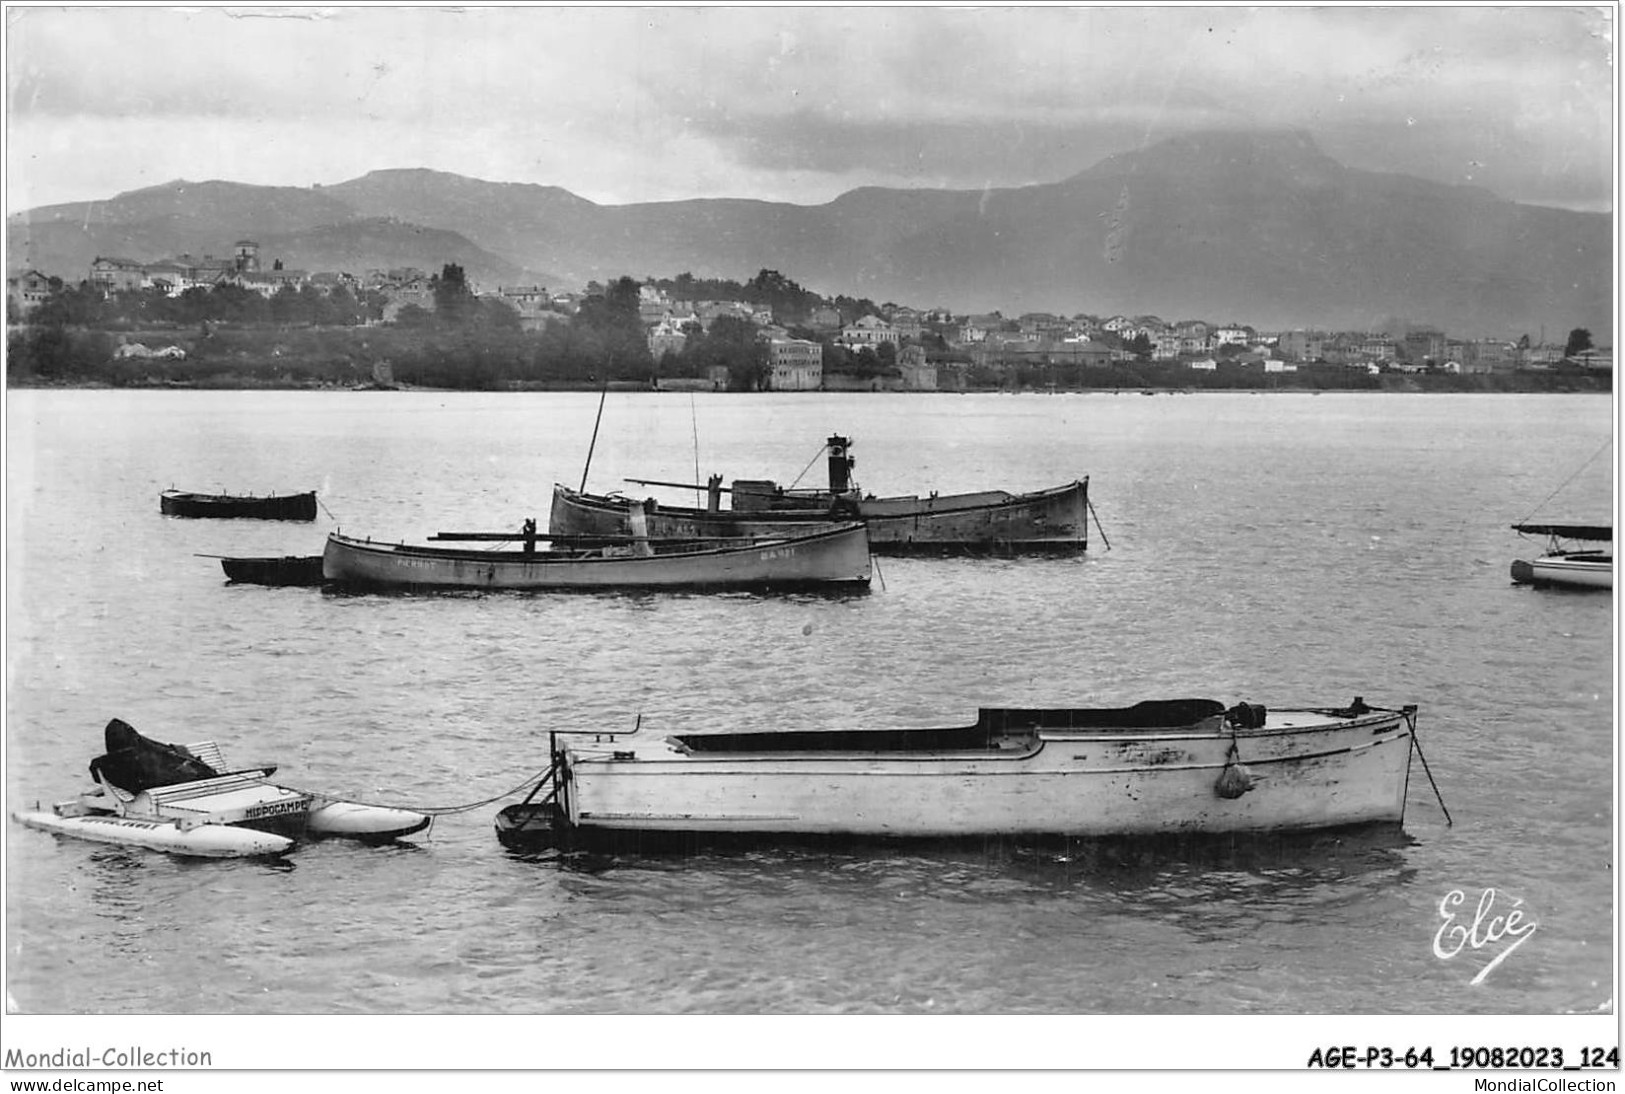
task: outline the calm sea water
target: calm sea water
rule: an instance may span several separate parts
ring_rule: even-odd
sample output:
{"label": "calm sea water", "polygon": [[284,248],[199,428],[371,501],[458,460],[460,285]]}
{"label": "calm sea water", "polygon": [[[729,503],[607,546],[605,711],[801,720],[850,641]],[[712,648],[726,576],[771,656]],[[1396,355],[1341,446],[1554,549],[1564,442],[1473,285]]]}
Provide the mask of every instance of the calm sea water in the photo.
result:
{"label": "calm sea water", "polygon": [[[564,865],[503,851],[491,832],[498,801],[441,817],[417,846],[373,850],[333,841],[300,849],[282,865],[184,860],[52,837],[6,822],[7,1003],[27,1014],[1024,1013],[1559,1013],[1612,1007],[1614,886],[1613,597],[1513,587],[1507,565],[1535,548],[1507,528],[1526,515],[1608,521],[1614,497],[1611,401],[1597,397],[1298,395],[610,395],[586,483],[634,492],[624,477],[701,482],[708,473],[823,483],[819,446],[831,431],[853,436],[859,483],[876,493],[1041,488],[1088,474],[1101,525],[1085,558],[1003,561],[883,559],[868,596],[538,595],[352,596],[228,585],[211,555],[316,554],[329,528],[392,539],[545,522],[552,483],[580,484],[599,399],[593,394],[11,392],[8,396],[6,790],[9,809],[73,793],[114,715],[163,740],[218,739],[229,759],[278,762],[288,783],[419,808],[464,805],[503,795],[544,764],[548,729],[817,728],[962,724],[982,705],[1114,704],[1181,695],[1270,704],[1419,703],[1419,734],[1454,826],[1417,767],[1404,829],[1178,846],[786,848]],[[1440,899],[1489,889],[1539,923],[1539,932],[1470,990],[1491,951],[1435,956]],[[319,489],[325,512],[316,526],[164,519],[156,495],[170,486],[243,492]]]}

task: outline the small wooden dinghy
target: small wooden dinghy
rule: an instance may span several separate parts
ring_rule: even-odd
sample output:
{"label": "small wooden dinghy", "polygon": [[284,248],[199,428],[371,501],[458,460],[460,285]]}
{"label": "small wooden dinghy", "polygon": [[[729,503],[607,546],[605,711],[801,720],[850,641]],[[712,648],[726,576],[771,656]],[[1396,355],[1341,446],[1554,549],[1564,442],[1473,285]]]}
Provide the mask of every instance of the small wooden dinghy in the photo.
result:
{"label": "small wooden dinghy", "polygon": [[224,557],[219,559],[227,579],[232,583],[274,586],[318,586],[324,583],[321,555],[311,556],[248,557]]}
{"label": "small wooden dinghy", "polygon": [[219,858],[283,855],[292,850],[301,838],[344,837],[383,843],[428,828],[431,817],[416,811],[351,802],[270,783],[274,765],[228,771],[217,744],[209,740],[182,747],[147,739],[116,717],[105,728],[107,752],[90,763],[96,785],[71,799],[55,803],[50,810],[19,811],[12,816],[25,826],[79,839],[141,847],[184,856]]}
{"label": "small wooden dinghy", "polygon": [[253,496],[197,493],[170,489],[160,494],[160,510],[165,515],[186,518],[237,518],[294,521],[314,521],[318,515],[315,491],[286,495]]}

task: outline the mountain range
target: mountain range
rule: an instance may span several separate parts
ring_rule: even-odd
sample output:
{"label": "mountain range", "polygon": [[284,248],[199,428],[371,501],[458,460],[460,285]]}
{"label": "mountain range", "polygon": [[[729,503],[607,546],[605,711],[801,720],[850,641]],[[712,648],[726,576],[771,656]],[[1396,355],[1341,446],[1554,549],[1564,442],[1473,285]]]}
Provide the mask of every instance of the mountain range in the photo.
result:
{"label": "mountain range", "polygon": [[1112,156],[1061,182],[983,190],[860,188],[816,206],[719,198],[603,206],[554,186],[489,182],[425,169],[380,170],[341,184],[304,188],[176,181],[98,201],[35,208],[7,218],[8,265],[78,281],[98,254],[153,261],[183,253],[228,255],[235,240],[250,238],[289,268],[364,273],[366,269],[458,263],[480,285],[539,283],[556,290],[576,289],[593,279],[694,276],[743,280],[770,268],[817,292],[962,311],[1128,314],[1246,323],[1265,328],[1391,329],[1395,323],[1436,326],[1454,336],[1510,337],[1612,328],[1612,215],[1518,204],[1479,188],[1350,168],[1329,157],[1302,131],[1201,132]]}

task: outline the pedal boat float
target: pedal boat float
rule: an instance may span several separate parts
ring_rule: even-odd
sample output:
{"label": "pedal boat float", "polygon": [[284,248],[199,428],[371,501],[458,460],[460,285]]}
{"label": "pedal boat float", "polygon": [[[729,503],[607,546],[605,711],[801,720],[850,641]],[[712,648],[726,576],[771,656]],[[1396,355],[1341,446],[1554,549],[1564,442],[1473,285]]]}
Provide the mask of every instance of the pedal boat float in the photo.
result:
{"label": "pedal boat float", "polygon": [[89,764],[95,786],[46,810],[18,811],[12,817],[27,827],[90,841],[140,847],[183,856],[214,858],[281,856],[306,838],[345,837],[371,842],[387,842],[428,828],[432,818],[416,811],[351,802],[270,783],[275,765],[228,770],[217,744],[209,740],[181,747],[150,740],[116,717],[105,728],[107,752]]}

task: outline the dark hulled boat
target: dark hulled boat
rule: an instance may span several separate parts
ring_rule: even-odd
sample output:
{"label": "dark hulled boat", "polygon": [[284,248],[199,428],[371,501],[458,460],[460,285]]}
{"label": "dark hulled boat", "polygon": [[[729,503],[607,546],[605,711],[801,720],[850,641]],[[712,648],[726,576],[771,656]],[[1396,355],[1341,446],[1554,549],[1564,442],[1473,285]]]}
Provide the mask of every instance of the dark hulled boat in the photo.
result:
{"label": "dark hulled boat", "polygon": [[295,521],[314,521],[318,513],[315,491],[287,495],[234,495],[197,493],[171,489],[160,493],[161,513],[174,517],[231,519],[236,518]]}
{"label": "dark hulled boat", "polygon": [[[871,551],[894,554],[969,553],[979,554],[1080,553],[1087,550],[1088,477],[1059,487],[1021,494],[998,490],[949,495],[877,497],[857,490],[851,478],[850,440],[834,434],[827,441],[829,484],[827,489],[792,489],[767,480],[735,480],[725,489],[716,475],[705,486],[637,480],[640,484],[706,490],[706,508],[668,506],[615,495],[595,495],[556,484],[552,500],[550,531],[565,535],[626,535],[633,507],[645,510],[649,536],[704,539],[782,535],[822,522],[858,519],[867,524]],[[730,495],[730,508],[722,508],[722,494]]]}
{"label": "dark hulled boat", "polygon": [[220,562],[228,580],[234,583],[276,586],[318,586],[324,583],[321,555],[303,556],[221,558]]}

